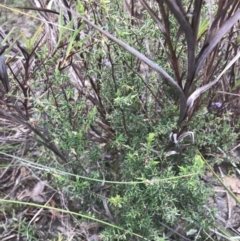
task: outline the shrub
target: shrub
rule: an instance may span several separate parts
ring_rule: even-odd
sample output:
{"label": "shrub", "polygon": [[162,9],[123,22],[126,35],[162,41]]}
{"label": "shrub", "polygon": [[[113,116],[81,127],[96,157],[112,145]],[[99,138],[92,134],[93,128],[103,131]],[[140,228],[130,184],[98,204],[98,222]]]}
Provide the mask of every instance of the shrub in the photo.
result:
{"label": "shrub", "polygon": [[[53,165],[60,169],[88,179],[83,181],[79,178],[57,178],[55,185],[66,186],[64,192],[73,197],[81,196],[82,204],[78,210],[119,225],[123,230],[117,231],[113,228],[106,228],[102,234],[105,240],[132,240],[135,233],[149,240],[160,240],[170,227],[175,227],[180,220],[184,219],[198,228],[208,229],[213,221],[203,208],[210,191],[199,178],[203,174],[205,169],[203,161],[197,152],[198,148],[215,153],[218,147],[227,150],[236,136],[233,132],[225,110],[220,116],[207,111],[207,106],[211,105],[212,97],[217,93],[219,80],[212,76],[224,73],[230,78],[225,66],[234,55],[233,49],[224,56],[219,54],[233,34],[237,18],[237,0],[223,6],[215,4],[217,11],[208,9],[207,5],[201,1],[184,1],[178,4],[171,1],[158,1],[150,7],[142,0],[139,19],[127,15],[122,3],[116,1],[106,2],[79,1],[71,6],[76,11],[68,11],[68,4],[63,0],[63,6],[54,5],[54,9],[58,14],[59,23],[67,28],[46,23],[45,34],[40,26],[31,41],[23,37],[25,48],[20,45],[16,46],[22,53],[24,67],[19,78],[12,71],[10,92],[2,95],[14,104],[12,109],[8,108],[9,115],[1,109],[1,115],[24,125],[34,133],[37,141],[51,151],[57,160]],[[176,131],[176,139],[170,141],[168,137]],[[185,16],[192,8],[194,17]],[[89,19],[106,31],[100,31]],[[208,11],[215,17],[211,23]],[[96,185],[96,179],[102,179],[102,184]],[[203,95],[210,87],[212,92]],[[181,134],[186,136],[181,143]],[[35,65],[32,65],[31,59],[35,59]],[[195,144],[190,140],[195,136]],[[24,111],[18,109],[19,104]],[[120,38],[124,43],[119,42]]]}

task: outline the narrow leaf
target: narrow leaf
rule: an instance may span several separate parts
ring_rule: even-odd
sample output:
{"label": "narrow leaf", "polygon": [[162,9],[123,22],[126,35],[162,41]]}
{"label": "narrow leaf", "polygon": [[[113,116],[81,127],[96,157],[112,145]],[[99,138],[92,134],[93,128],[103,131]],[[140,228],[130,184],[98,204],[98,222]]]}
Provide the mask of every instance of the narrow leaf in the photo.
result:
{"label": "narrow leaf", "polygon": [[42,27],[43,25],[42,23],[34,34],[32,38],[30,40],[32,46],[34,46],[36,41],[38,37],[42,31]]}
{"label": "narrow leaf", "polygon": [[58,41],[55,48],[56,50],[57,48],[61,42],[64,34],[68,29],[72,29],[73,23],[73,18],[65,27],[64,24],[64,18],[62,9],[60,10],[59,19],[59,23],[58,28],[59,26],[59,32]]}
{"label": "narrow leaf", "polygon": [[71,38],[66,51],[66,55],[67,57],[70,53],[73,47],[74,42],[76,38],[79,33],[83,28],[82,24],[77,30],[75,30],[71,37]]}
{"label": "narrow leaf", "polygon": [[229,63],[220,74],[215,80],[199,88],[193,92],[187,100],[187,104],[188,112],[187,110],[188,114],[190,112],[195,100],[203,93],[205,92],[218,82],[225,72],[240,58],[240,52],[238,52],[238,53]]}
{"label": "narrow leaf", "polygon": [[8,46],[7,45],[3,46],[0,45],[0,79],[2,82],[6,92],[8,92],[10,89],[9,81],[7,71],[4,55],[3,55],[5,50]]}
{"label": "narrow leaf", "polygon": [[187,52],[188,50],[187,57],[188,64],[187,73],[187,82],[192,82],[194,76],[195,64],[195,43],[192,29],[189,23],[186,19],[183,12],[182,13],[181,2],[175,1],[166,0],[166,2],[168,6],[173,13],[178,22],[179,23],[182,30],[185,34],[186,39],[187,43]]}
{"label": "narrow leaf", "polygon": [[194,10],[192,22],[192,27],[194,39],[195,43],[196,41],[198,36],[198,32],[200,20],[200,16],[202,7],[202,2],[204,1],[200,0],[195,0],[194,5]]}
{"label": "narrow leaf", "polygon": [[197,75],[204,62],[208,56],[214,48],[221,40],[222,38],[229,30],[240,18],[240,10],[238,10],[234,15],[227,20],[226,21],[222,26],[207,42],[203,47],[197,59],[195,75]]}

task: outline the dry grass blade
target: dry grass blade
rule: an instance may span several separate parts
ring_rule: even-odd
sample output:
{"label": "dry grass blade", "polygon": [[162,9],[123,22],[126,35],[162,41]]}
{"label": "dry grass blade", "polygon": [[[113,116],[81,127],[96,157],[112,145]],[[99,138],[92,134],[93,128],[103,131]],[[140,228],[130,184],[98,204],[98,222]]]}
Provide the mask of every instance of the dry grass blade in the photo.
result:
{"label": "dry grass blade", "polygon": [[44,8],[32,7],[15,7],[18,9],[33,10],[40,12],[50,13],[57,14],[58,16],[59,13],[53,10]]}

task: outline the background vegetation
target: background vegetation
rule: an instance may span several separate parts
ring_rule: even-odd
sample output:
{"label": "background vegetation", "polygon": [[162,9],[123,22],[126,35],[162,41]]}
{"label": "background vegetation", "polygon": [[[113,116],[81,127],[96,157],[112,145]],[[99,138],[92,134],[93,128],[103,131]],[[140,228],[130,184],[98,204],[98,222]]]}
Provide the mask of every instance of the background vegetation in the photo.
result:
{"label": "background vegetation", "polygon": [[[0,97],[1,137],[1,155],[4,165],[2,177],[7,173],[11,174],[10,186],[3,185],[3,189],[12,188],[11,195],[3,196],[1,207],[7,217],[10,203],[4,202],[12,198],[20,202],[41,203],[64,209],[52,215],[50,219],[56,225],[58,219],[64,220],[64,211],[82,213],[81,217],[69,216],[69,222],[77,231],[67,235],[68,240],[209,240],[215,240],[223,235],[229,238],[234,235],[223,228],[207,201],[213,194],[211,186],[202,180],[207,168],[204,158],[213,166],[224,161],[237,165],[231,155],[231,151],[236,146],[239,128],[238,112],[239,108],[239,20],[240,16],[239,1],[144,1],[67,1],[36,1],[29,6],[13,4],[0,5],[2,10],[33,22],[33,26],[24,32],[18,24],[11,29],[8,25],[3,26],[0,33],[2,39],[0,63],[1,93]],[[32,224],[33,216],[25,214],[18,232],[12,221],[6,225],[27,240],[39,240],[43,238],[37,229],[39,222]],[[57,229],[48,240],[61,240],[63,233]],[[45,234],[42,223],[50,223],[47,219],[41,222],[41,231]],[[24,180],[30,177],[32,181],[24,185]]]}

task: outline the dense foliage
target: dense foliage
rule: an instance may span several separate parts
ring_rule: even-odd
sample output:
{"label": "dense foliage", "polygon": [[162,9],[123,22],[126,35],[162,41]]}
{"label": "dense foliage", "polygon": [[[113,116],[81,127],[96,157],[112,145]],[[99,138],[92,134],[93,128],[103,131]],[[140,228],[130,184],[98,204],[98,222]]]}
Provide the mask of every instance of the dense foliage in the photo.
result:
{"label": "dense foliage", "polygon": [[[60,1],[47,5],[47,1],[41,1],[43,5],[31,7],[41,20],[32,37],[28,38],[21,34],[21,43],[12,44],[10,37],[2,32],[4,43],[10,44],[5,51],[9,76],[4,71],[4,63],[2,59],[1,81],[2,79],[0,117],[25,126],[31,133],[31,137],[38,141],[38,149],[44,147],[40,160],[42,164],[76,175],[74,178],[56,176],[53,185],[63,188],[63,192],[73,200],[77,197],[81,197],[81,206],[77,211],[120,226],[123,230],[118,230],[112,227],[105,227],[102,233],[103,240],[138,240],[136,234],[149,240],[166,240],[171,237],[185,235],[190,230],[201,230],[208,231],[214,221],[214,216],[205,207],[206,201],[210,194],[209,189],[201,179],[205,169],[204,161],[199,152],[208,157],[213,156],[220,150],[227,153],[237,136],[238,124],[236,108],[238,104],[234,95],[225,95],[224,93],[236,93],[238,89],[239,73],[237,69],[238,57],[231,65],[226,66],[236,56],[239,45],[239,1],[217,1],[210,7],[207,1],[102,1]],[[211,158],[211,164],[218,162],[218,158]],[[172,233],[173,229],[180,230]]]}

